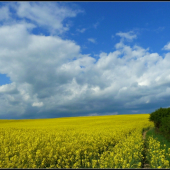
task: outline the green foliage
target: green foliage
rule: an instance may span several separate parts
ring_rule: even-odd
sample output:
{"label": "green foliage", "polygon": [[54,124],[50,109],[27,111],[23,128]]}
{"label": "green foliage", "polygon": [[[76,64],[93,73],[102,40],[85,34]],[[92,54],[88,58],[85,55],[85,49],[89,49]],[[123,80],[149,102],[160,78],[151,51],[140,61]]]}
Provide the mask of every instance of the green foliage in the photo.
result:
{"label": "green foliage", "polygon": [[149,119],[151,121],[153,121],[156,128],[160,128],[162,120],[162,118],[165,118],[170,116],[170,108],[162,108],[158,109],[154,112],[151,113]]}
{"label": "green foliage", "polygon": [[162,108],[158,109],[154,112],[151,113],[149,119],[149,120],[154,122],[155,128],[155,130],[165,136],[167,140],[168,139],[170,142],[170,108]]}
{"label": "green foliage", "polygon": [[164,135],[164,137],[165,135],[167,139],[170,140],[170,116],[162,118],[160,130]]}
{"label": "green foliage", "polygon": [[151,128],[146,134],[145,142],[146,150],[146,160],[145,162],[149,164],[149,168],[169,168],[170,166],[170,141],[167,140],[162,134],[155,131],[155,128]]}
{"label": "green foliage", "polygon": [[[149,137],[154,137],[152,138],[160,142],[160,149],[164,149],[164,144],[166,144],[167,148],[166,149],[167,154],[168,152],[168,148],[170,148],[170,141],[167,140],[167,138],[165,138],[165,136],[160,133],[156,133],[155,130],[155,128],[151,128],[146,134],[146,141],[148,141]],[[146,143],[147,147],[148,149],[148,143]]]}

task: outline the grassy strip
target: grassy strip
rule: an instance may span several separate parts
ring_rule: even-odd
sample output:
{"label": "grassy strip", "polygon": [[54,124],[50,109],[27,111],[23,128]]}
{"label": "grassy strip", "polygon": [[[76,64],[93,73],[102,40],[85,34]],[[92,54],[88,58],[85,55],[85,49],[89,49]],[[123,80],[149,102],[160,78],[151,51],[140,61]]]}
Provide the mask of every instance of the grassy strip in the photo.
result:
{"label": "grassy strip", "polygon": [[166,152],[168,152],[168,148],[170,148],[170,141],[169,141],[161,134],[157,132],[155,132],[155,128],[151,128],[146,134],[146,140],[147,140],[149,136],[154,137],[152,138],[160,142],[160,149],[164,149],[165,148],[164,145],[165,143],[166,147]]}
{"label": "grassy strip", "polygon": [[145,162],[149,164],[151,168],[169,168],[170,166],[169,161],[170,163],[170,143],[162,134],[155,132],[155,128],[151,128],[146,134],[146,158]]}

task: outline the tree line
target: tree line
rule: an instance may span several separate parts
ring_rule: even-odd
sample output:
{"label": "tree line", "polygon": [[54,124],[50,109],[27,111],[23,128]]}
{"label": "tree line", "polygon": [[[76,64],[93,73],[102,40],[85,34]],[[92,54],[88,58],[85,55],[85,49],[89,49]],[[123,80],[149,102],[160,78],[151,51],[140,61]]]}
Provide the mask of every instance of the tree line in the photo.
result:
{"label": "tree line", "polygon": [[161,133],[166,138],[170,141],[170,107],[168,108],[164,108],[160,107],[160,108],[151,113],[149,119],[150,121],[154,122],[155,129],[156,131]]}

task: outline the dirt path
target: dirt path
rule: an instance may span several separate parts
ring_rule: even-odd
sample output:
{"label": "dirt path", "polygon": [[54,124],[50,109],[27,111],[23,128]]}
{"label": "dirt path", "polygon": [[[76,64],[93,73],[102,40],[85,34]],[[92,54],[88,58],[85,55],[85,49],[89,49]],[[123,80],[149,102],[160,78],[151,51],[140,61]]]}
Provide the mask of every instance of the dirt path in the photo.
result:
{"label": "dirt path", "polygon": [[147,131],[146,130],[143,134],[143,138],[145,141]]}
{"label": "dirt path", "polygon": [[[144,164],[143,166],[145,167],[142,169],[149,169],[150,168],[149,164],[145,163]],[[144,132],[143,135],[143,136],[144,141],[146,137],[146,133],[148,132],[148,130]],[[144,148],[145,150],[147,149],[145,148]]]}

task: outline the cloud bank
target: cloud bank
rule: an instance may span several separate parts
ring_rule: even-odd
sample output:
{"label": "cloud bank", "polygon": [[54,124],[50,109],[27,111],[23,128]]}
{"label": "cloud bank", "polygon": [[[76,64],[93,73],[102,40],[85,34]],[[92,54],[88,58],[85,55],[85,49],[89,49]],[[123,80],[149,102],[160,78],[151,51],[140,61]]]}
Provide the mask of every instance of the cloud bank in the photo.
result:
{"label": "cloud bank", "polygon": [[[19,2],[1,8],[0,13],[6,13],[1,19],[5,21],[0,27],[0,73],[5,74],[10,77],[12,83],[0,86],[0,105],[1,107],[0,118],[16,119],[21,118],[46,118],[70,116],[102,115],[109,114],[113,114],[144,113],[152,111],[158,107],[165,107],[169,106],[170,92],[170,70],[169,66],[170,58],[170,53],[166,53],[164,58],[157,53],[150,53],[148,50],[136,45],[132,46],[126,45],[123,39],[115,45],[115,50],[109,53],[101,52],[98,60],[87,54],[81,54],[81,47],[72,40],[63,40],[60,36],[61,33],[69,30],[69,26],[64,26],[63,21],[69,17],[76,17],[77,12],[52,2],[48,3],[24,2]],[[32,34],[32,31],[38,27],[45,27],[50,32],[50,36]],[[124,33],[120,32],[115,34],[130,40],[137,38],[132,32]],[[10,8],[16,9],[15,15],[21,19],[14,18],[10,18],[11,15]],[[54,7],[59,10],[53,11]]]}

